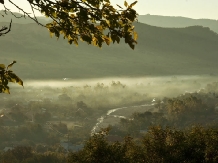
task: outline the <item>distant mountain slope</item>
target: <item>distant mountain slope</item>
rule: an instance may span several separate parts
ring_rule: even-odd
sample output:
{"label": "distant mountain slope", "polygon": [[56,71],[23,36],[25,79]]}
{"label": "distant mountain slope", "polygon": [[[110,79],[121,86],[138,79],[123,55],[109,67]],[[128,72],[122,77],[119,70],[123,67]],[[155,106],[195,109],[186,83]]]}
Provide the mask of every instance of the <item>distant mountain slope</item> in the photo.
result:
{"label": "distant mountain slope", "polygon": [[[75,78],[87,78],[110,77],[134,77],[151,76],[174,75],[192,75],[211,74],[209,73],[217,74],[218,66],[217,62],[218,58],[218,35],[206,28],[198,26],[183,28],[164,28],[156,27],[140,23],[134,24],[139,35],[138,44],[135,50],[131,50],[126,44],[122,43],[109,46],[106,45],[101,49],[82,43],[77,47],[68,44],[67,41],[60,38],[57,42],[55,38],[50,38],[47,30],[34,24],[13,24],[11,32],[3,37],[0,37],[0,44],[1,48],[0,59],[1,63],[8,63],[15,59],[18,63],[14,66],[14,70],[24,79],[48,79]],[[5,23],[0,23],[1,27]]]}
{"label": "distant mountain slope", "polygon": [[198,25],[201,26],[208,27],[215,32],[218,33],[218,22],[217,20],[203,19],[194,19],[182,17],[163,16],[154,15],[151,15],[147,14],[149,15],[139,15],[138,20],[139,18],[139,22],[145,23],[150,25],[162,27],[174,27],[179,28],[183,27],[194,26]]}
{"label": "distant mountain slope", "polygon": [[[192,26],[201,26],[208,27],[215,32],[218,33],[218,22],[217,20],[205,19],[194,19],[183,17],[163,16],[155,15],[151,15],[147,14],[149,15],[139,15],[138,19],[139,21],[139,22],[154,26],[172,28],[182,28]],[[6,16],[2,17],[1,16],[0,22],[10,22],[11,19],[13,19],[13,23],[24,24],[34,23],[32,22],[34,21],[27,17],[18,19],[9,13],[6,15],[3,13],[5,12],[0,10],[0,14],[4,14]],[[44,24],[48,23],[51,19],[46,17],[40,16],[42,17],[37,17],[38,21],[43,24]],[[13,13],[18,17],[23,16],[19,13]]]}

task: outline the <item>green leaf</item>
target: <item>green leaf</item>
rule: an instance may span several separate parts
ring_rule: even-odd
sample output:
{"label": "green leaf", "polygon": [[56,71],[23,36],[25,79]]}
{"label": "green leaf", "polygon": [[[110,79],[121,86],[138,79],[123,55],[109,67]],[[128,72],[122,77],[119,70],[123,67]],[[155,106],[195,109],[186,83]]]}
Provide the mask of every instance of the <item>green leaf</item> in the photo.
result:
{"label": "green leaf", "polygon": [[134,44],[128,43],[130,47],[134,50],[135,46]]}
{"label": "green leaf", "polygon": [[10,78],[10,81],[15,82],[22,86],[23,86],[23,82],[17,75],[12,72],[8,72],[8,78]]}
{"label": "green leaf", "polygon": [[131,8],[139,1],[136,1],[132,3],[129,7],[130,8]]}
{"label": "green leaf", "polygon": [[60,35],[59,31],[55,30],[54,33],[55,31],[55,35],[58,39]]}

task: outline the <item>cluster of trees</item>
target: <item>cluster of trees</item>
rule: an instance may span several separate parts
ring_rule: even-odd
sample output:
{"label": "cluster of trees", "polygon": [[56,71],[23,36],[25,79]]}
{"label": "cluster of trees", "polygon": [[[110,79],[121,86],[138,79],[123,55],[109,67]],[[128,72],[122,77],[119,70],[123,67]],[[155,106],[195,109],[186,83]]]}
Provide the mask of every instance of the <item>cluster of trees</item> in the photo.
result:
{"label": "cluster of trees", "polygon": [[20,146],[15,147],[15,148],[4,153],[1,153],[0,156],[0,161],[6,163],[43,163],[66,163],[66,159],[64,154],[62,153],[56,153],[48,152],[44,154],[38,153],[35,152],[31,147],[21,146]]}
{"label": "cluster of trees", "polygon": [[164,98],[161,103],[161,100],[157,100],[154,106],[156,111],[137,112],[133,113],[130,117],[125,118],[121,118],[119,124],[115,125],[112,129],[112,133],[116,135],[121,135],[123,136],[129,134],[134,137],[137,137],[141,135],[139,131],[144,132],[151,126],[156,125],[167,126],[171,126],[182,129],[198,124],[205,126],[208,125],[216,124],[218,119],[218,114],[216,109],[218,102],[218,98],[209,92],[210,93],[189,93],[181,95],[175,98]]}
{"label": "cluster of trees", "polygon": [[51,118],[51,113],[46,111],[45,112],[39,113],[35,113],[34,116],[34,121],[37,123],[44,123],[50,120]]}
{"label": "cluster of trees", "polygon": [[54,124],[51,126],[59,132],[63,134],[68,134],[68,129],[66,124],[59,122],[61,123],[55,124]]}
{"label": "cluster of trees", "polygon": [[162,124],[160,125],[165,126],[168,124],[168,120],[166,118],[163,113],[159,112],[153,112],[148,111],[141,113],[137,112],[133,113],[131,117],[129,119],[121,118],[120,121],[119,125],[114,128],[111,128],[115,135],[116,134],[124,136],[128,134],[132,134],[130,135],[136,137],[139,135],[140,135],[140,131],[146,131],[149,127],[149,126]]}
{"label": "cluster of trees", "polygon": [[89,139],[84,148],[84,149],[77,153],[72,153],[69,157],[69,162],[73,163],[86,162],[84,163],[99,162],[104,163],[113,162],[140,163],[145,162],[149,163],[154,162],[217,162],[218,156],[217,158],[218,151],[217,147],[218,139],[218,132],[217,128],[212,128],[194,127],[187,130],[179,130],[168,128],[164,128],[157,126],[149,129],[147,134],[146,134],[139,140],[135,142],[131,137],[126,137],[123,142],[109,143],[107,142],[104,134],[99,134],[94,136]]}
{"label": "cluster of trees", "polygon": [[186,97],[182,99],[180,98],[169,99],[166,104],[165,108],[169,117],[178,121],[185,118],[191,120],[191,119],[196,120],[196,118],[200,117],[201,116],[205,116],[210,115],[214,113],[214,107],[209,108],[206,103],[202,103],[204,102],[200,99],[194,96],[190,95],[190,97]]}
{"label": "cluster of trees", "polygon": [[6,147],[10,147],[14,145],[19,145],[21,144],[29,146],[34,146],[41,143],[44,144],[52,146],[58,143],[59,143],[60,139],[61,138],[52,132],[48,132],[39,124],[29,123],[29,124],[17,127],[1,127],[0,130],[0,149],[2,150]]}
{"label": "cluster of trees", "polygon": [[203,127],[197,126],[184,130],[178,130],[170,128],[163,128],[159,126],[151,127],[145,135],[141,138],[136,141],[132,138],[128,136],[124,138],[122,142],[111,143],[107,141],[107,135],[109,131],[108,129],[105,129],[91,137],[85,144],[84,148],[77,152],[70,152],[67,156],[61,152],[52,152],[38,153],[29,147],[22,147],[18,146],[11,150],[4,152],[0,154],[0,160],[3,162],[25,163],[48,162],[53,163],[57,162],[62,163],[91,163],[95,162],[102,163],[109,163],[113,162],[120,163],[144,163],[163,162],[185,162],[189,163],[194,162],[208,162],[212,163],[218,162],[218,129],[213,127]]}

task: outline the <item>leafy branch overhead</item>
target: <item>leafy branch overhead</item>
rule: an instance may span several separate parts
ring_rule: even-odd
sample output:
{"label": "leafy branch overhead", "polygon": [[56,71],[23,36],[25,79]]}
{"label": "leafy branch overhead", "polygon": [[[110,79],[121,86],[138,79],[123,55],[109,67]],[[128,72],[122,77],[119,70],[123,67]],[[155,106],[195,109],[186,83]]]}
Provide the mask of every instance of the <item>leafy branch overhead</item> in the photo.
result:
{"label": "leafy branch overhead", "polygon": [[11,70],[9,69],[17,62],[15,61],[14,61],[7,66],[7,68],[4,64],[0,64],[0,93],[6,93],[10,94],[9,88],[8,85],[9,82],[17,83],[22,86],[23,86],[23,81]]}
{"label": "leafy branch overhead", "polygon": [[[59,38],[61,34],[70,44],[74,43],[74,44],[78,45],[79,39],[93,45],[100,47],[105,43],[108,45],[112,42],[115,43],[115,42],[119,43],[120,39],[124,39],[127,44],[134,50],[137,38],[137,34],[134,30],[133,22],[137,20],[137,13],[132,7],[138,2],[136,1],[129,5],[125,0],[123,8],[119,5],[115,8],[110,2],[110,0],[55,0],[57,1],[49,0],[27,0],[32,8],[33,13],[37,10],[46,16],[52,19],[51,23],[46,24],[46,25],[52,37],[54,35]],[[35,16],[31,17],[29,13],[22,9],[22,5],[15,4],[12,0],[7,0],[12,4],[20,10],[26,16],[30,17],[39,24],[40,24]]]}

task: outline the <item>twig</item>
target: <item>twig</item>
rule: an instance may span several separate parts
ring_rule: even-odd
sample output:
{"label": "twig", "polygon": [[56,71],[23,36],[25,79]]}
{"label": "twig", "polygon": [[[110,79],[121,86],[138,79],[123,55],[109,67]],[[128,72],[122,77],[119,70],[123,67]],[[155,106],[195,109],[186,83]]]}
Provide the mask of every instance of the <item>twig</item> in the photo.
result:
{"label": "twig", "polygon": [[41,24],[37,19],[30,16],[30,13],[28,13],[21,8],[13,2],[11,0],[7,0],[18,9],[23,12],[24,16],[27,16],[28,17],[37,23],[37,24],[42,26],[45,27],[45,25]]}
{"label": "twig", "polygon": [[[2,29],[0,29],[0,36],[1,36],[10,32],[11,30],[12,18],[9,25],[9,29],[8,27],[2,27]],[[6,32],[2,32],[6,30],[7,30]]]}

